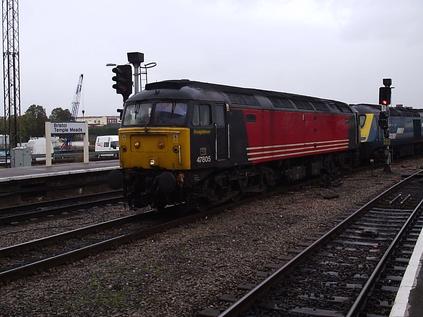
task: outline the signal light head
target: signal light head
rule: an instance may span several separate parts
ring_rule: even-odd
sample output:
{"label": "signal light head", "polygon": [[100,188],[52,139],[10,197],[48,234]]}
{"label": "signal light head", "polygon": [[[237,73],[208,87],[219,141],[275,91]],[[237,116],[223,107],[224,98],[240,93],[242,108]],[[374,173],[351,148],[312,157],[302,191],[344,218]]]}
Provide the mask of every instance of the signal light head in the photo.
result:
{"label": "signal light head", "polygon": [[379,90],[379,104],[382,105],[389,105],[391,102],[391,88],[389,87],[380,87]]}
{"label": "signal light head", "polygon": [[117,65],[116,67],[111,70],[117,75],[112,77],[112,80],[116,82],[116,83],[112,85],[112,89],[113,87],[115,89],[117,94],[121,94],[123,96],[124,102],[132,93],[132,87],[133,83],[132,78],[132,67],[129,65]]}

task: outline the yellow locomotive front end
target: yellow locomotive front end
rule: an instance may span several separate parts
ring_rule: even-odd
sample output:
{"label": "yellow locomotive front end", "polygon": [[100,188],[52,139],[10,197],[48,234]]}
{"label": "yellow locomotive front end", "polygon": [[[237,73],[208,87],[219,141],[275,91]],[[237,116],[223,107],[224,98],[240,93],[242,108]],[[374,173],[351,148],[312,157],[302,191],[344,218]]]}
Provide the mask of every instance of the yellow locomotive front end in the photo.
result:
{"label": "yellow locomotive front end", "polygon": [[124,189],[130,204],[137,207],[149,205],[160,207],[183,200],[184,172],[191,168],[190,144],[190,130],[187,126],[188,103],[180,101],[154,100],[143,100],[126,103],[122,119],[122,126],[119,130],[120,163],[124,176]]}
{"label": "yellow locomotive front end", "polygon": [[129,128],[121,128],[119,131],[120,153],[120,162],[121,168],[126,169],[138,168],[147,170],[151,169],[178,170],[186,170],[190,169],[190,132],[189,128],[177,127],[133,127]]}

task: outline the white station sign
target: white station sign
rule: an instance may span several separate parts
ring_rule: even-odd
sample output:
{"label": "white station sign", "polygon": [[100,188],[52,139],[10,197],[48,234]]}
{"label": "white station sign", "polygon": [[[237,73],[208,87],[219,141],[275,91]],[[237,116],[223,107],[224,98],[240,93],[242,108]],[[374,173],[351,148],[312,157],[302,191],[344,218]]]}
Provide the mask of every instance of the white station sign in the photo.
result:
{"label": "white station sign", "polygon": [[84,134],[87,132],[86,129],[86,123],[84,122],[67,122],[65,123],[50,123],[51,125],[51,134]]}
{"label": "white station sign", "polygon": [[53,151],[51,139],[51,134],[84,134],[83,141],[84,145],[83,156],[83,163],[89,163],[89,153],[88,122],[69,122],[59,123],[45,122],[45,127],[46,149],[46,166],[52,166],[52,155]]}

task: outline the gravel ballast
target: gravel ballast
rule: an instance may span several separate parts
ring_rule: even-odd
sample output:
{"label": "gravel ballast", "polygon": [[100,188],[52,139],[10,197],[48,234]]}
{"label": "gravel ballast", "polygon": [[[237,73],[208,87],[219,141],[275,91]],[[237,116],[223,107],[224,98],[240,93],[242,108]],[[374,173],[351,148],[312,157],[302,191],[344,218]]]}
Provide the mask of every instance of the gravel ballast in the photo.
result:
{"label": "gravel ballast", "polygon": [[123,201],[122,203],[109,204],[102,206],[92,207],[78,211],[66,212],[64,215],[48,217],[39,217],[40,220],[34,221],[25,221],[24,223],[13,225],[5,225],[0,228],[0,248],[37,239],[51,235],[56,234],[109,220],[134,214],[140,212],[141,210],[136,211],[125,208]]}
{"label": "gravel ballast", "polygon": [[372,173],[365,171],[344,177],[342,185],[328,190],[313,186],[307,186],[303,189],[277,195],[238,207],[207,219],[172,229],[147,239],[141,240],[78,262],[14,282],[0,288],[0,316],[48,316],[52,315],[75,316],[193,316],[202,309],[215,307],[220,295],[229,293],[240,284],[257,281],[256,273],[267,263],[288,255],[288,251],[311,236],[319,236],[341,218],[345,217],[367,200],[400,179],[400,172],[415,170],[423,163],[423,159],[406,161],[394,166],[394,173],[386,175],[380,169]]}

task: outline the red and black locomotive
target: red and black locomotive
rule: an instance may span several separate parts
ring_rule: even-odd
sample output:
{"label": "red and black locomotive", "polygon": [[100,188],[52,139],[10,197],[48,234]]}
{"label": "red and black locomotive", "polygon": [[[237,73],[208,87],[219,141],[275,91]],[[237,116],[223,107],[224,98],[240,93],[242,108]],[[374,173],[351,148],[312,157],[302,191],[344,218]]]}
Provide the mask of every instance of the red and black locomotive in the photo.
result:
{"label": "red and black locomotive", "polygon": [[329,171],[335,165],[353,164],[359,157],[360,134],[357,114],[347,104],[337,101],[272,91],[242,88],[184,80],[174,80],[147,84],[145,90],[126,100],[119,134],[121,167],[124,174],[124,186],[131,205],[137,206],[154,205],[158,207],[183,201],[195,204],[215,204],[249,192],[259,192],[283,180],[297,180],[309,175],[315,175]]}

